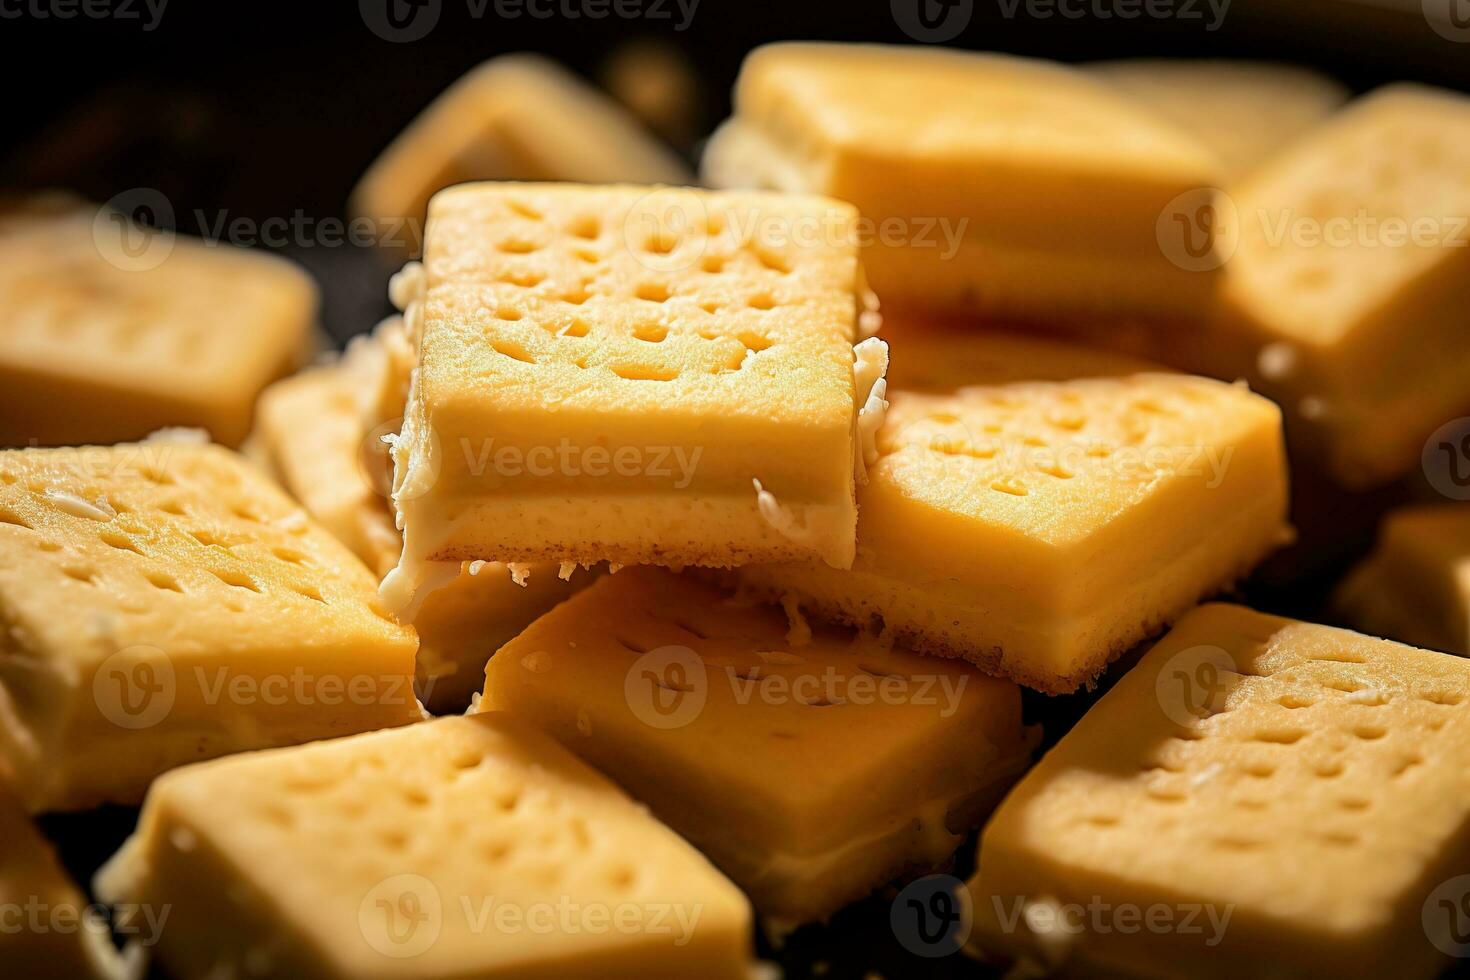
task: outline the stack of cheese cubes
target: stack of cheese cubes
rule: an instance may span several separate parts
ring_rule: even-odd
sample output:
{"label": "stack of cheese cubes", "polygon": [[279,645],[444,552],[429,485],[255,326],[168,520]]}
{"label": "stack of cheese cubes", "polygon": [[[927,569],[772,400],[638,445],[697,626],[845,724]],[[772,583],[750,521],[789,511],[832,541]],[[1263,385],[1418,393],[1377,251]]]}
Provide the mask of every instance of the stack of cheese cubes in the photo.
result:
{"label": "stack of cheese cubes", "polygon": [[[749,977],[759,921],[770,937],[822,922],[883,886],[949,867],[967,834],[982,831],[959,942],[988,962],[1039,973],[1430,975],[1463,947],[1470,850],[1470,666],[1466,662],[1470,524],[1463,506],[1404,511],[1335,600],[1340,618],[1444,653],[1204,601],[1229,590],[1291,537],[1283,409],[1234,377],[1258,368],[1293,414],[1316,399],[1323,465],[1351,484],[1390,478],[1466,388],[1464,257],[1432,244],[1382,262],[1279,245],[1251,224],[1192,223],[1201,211],[1293,209],[1324,219],[1362,203],[1405,217],[1463,205],[1467,102],[1444,93],[1392,88],[1332,116],[1345,93],[1316,75],[1269,65],[1116,63],[1082,70],[1009,57],[859,46],[778,44],[752,53],[704,163],[711,189],[680,186],[682,167],[606,99],[544,60],[515,57],[481,67],[418,119],[361,181],[352,207],[382,222],[427,223],[387,291],[399,311],[336,357],[279,381],[309,334],[311,290],[284,264],[179,244],[154,268],[128,271],[78,245],[93,229],[73,206],[24,210],[0,220],[1,284],[21,324],[0,337],[6,451],[0,452],[0,819],[0,900],[84,904],[26,815],[141,804],[136,831],[92,883],[132,947],[118,955],[97,906],[78,930],[0,930],[0,960],[39,975],[127,977],[143,953],[174,977]],[[1072,694],[1112,686],[1041,761],[1022,696]],[[1043,323],[1097,338],[1100,325],[1192,320],[1198,336],[1100,349],[1035,335]],[[219,324],[186,322],[179,292],[221,288],[235,297]],[[1269,105],[1270,141],[1239,131]],[[1207,124],[1179,104],[1219,101]]]}

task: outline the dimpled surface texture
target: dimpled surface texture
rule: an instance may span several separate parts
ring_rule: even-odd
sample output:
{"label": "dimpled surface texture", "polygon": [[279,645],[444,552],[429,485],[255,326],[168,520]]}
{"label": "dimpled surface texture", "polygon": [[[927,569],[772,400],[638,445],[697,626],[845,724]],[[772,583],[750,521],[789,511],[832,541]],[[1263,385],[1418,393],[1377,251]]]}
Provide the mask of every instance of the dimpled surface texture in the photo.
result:
{"label": "dimpled surface texture", "polygon": [[[396,456],[395,497],[406,541],[404,570],[429,560],[563,560],[726,565],[760,558],[817,557],[836,565],[850,564],[856,516],[853,498],[857,260],[849,231],[857,216],[850,206],[823,198],[623,187],[479,183],[451,189],[434,198],[422,291],[405,312],[411,336],[421,331],[419,363]],[[756,479],[785,506],[798,533],[778,529],[757,508]]]}
{"label": "dimpled surface texture", "polygon": [[[0,333],[0,445],[54,445],[115,442],[142,438],[160,427],[187,426],[206,428],[217,442],[237,446],[249,430],[253,401],[263,387],[292,368],[309,344],[317,305],[316,287],[300,269],[280,259],[232,246],[208,247],[197,239],[177,235],[170,248],[160,235],[148,248],[162,251],[122,252],[106,238],[146,233],[122,231],[91,209],[54,216],[0,220],[0,301],[6,311],[6,326]],[[94,234],[94,216],[104,229]]]}
{"label": "dimpled surface texture", "polygon": [[[978,876],[969,883],[976,919],[973,943],[995,954],[1145,975],[1167,975],[1186,961],[1193,976],[1230,978],[1268,961],[1276,976],[1431,976],[1446,962],[1430,943],[1451,941],[1444,907],[1456,914],[1470,851],[1470,664],[1461,659],[1225,605],[1208,605],[1191,613],[1104,697],[1020,783],[982,834]],[[1162,905],[1180,925],[1188,908],[1200,909],[1193,928],[1100,929],[1070,912],[1068,933],[1041,935],[1023,923],[1007,931],[1006,920],[1019,905],[1088,905],[1145,910]],[[1230,916],[1221,933],[1210,925],[1209,912]],[[1099,921],[1110,927],[1123,922],[1110,910]]]}
{"label": "dimpled surface texture", "polygon": [[1470,346],[1464,342],[1465,311],[1470,305],[1470,196],[1470,97],[1415,85],[1393,85],[1365,96],[1272,160],[1233,194],[1241,223],[1240,243],[1227,268],[1224,319],[1238,348],[1273,349],[1286,366],[1261,376],[1261,389],[1289,408],[1339,481],[1353,488],[1387,482],[1418,462],[1425,438],[1442,422],[1470,411]]}
{"label": "dimpled surface texture", "polygon": [[1273,404],[1241,387],[1185,375],[1139,374],[1126,376],[966,387],[945,395],[895,392],[878,444],[881,456],[861,491],[858,555],[850,572],[831,571],[812,564],[747,566],[736,571],[742,582],[765,595],[790,594],[825,615],[860,624],[880,622],[910,646],[927,653],[964,657],[991,671],[1047,693],[1067,693],[1094,679],[1109,662],[1212,592],[1230,584],[1284,540],[1287,482],[1279,413]]}
{"label": "dimpled surface texture", "polygon": [[105,802],[137,803],[153,776],[173,766],[221,754],[406,723],[422,716],[412,689],[415,637],[391,621],[376,600],[375,581],[359,561],[239,456],[221,447],[160,442],[100,448],[14,450],[0,453],[0,638],[0,752],[17,773],[17,789],[32,809],[83,808]]}
{"label": "dimpled surface texture", "polygon": [[925,869],[943,863],[1024,766],[1029,753],[1020,723],[1020,691],[1011,683],[986,677],[968,665],[927,658],[845,631],[820,629],[806,642],[792,643],[782,610],[730,599],[715,588],[659,569],[641,568],[618,571],[542,618],[491,658],[482,706],[528,719],[617,780],[706,853],[749,893],[762,915],[790,923],[821,919],[907,868]]}
{"label": "dimpled surface texture", "polygon": [[494,715],[442,719],[385,732],[242,756],[179,770],[159,782],[149,796],[136,834],[98,876],[97,891],[112,901],[170,903],[176,919],[164,935],[158,955],[172,971],[184,977],[257,972],[306,978],[619,978],[746,978],[751,911],[745,897],[687,844],[549,738]]}

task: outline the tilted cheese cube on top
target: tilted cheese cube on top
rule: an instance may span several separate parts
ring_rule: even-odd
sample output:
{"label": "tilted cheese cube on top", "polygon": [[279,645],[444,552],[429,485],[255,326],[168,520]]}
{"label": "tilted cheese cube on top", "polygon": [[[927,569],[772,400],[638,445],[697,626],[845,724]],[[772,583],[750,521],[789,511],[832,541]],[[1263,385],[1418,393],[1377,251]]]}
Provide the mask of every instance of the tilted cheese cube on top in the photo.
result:
{"label": "tilted cheese cube on top", "polygon": [[985,954],[1069,975],[1232,977],[1266,972],[1273,976],[1432,977],[1470,951],[1465,910],[1470,884],[1470,661],[1227,605],[1207,605],[1192,612],[1101,700],[1017,786],[982,833],[978,874],[969,884],[974,923],[971,942]]}
{"label": "tilted cheese cube on top", "polygon": [[[1286,539],[1287,479],[1279,410],[1244,387],[1186,375],[1144,373],[1117,377],[970,386],[949,394],[894,392],[868,481],[860,490],[859,553],[850,571],[809,563],[748,565],[735,572],[746,587],[771,596],[786,596],[842,622],[880,625],[920,652],[961,657],[1041,691],[1064,694],[1092,681],[1108,663],[1211,593],[1231,584]],[[1020,365],[1046,376],[1047,346],[1038,344]]]}
{"label": "tilted cheese cube on top", "polygon": [[712,586],[656,568],[630,568],[609,576],[546,615],[499,651],[489,664],[482,706],[518,717],[549,733],[625,787],[696,845],[748,892],[761,914],[785,926],[820,920],[907,870],[932,868],[949,860],[966,831],[981,822],[1029,761],[1031,742],[1021,724],[1020,689],[959,662],[926,658],[850,631],[821,627],[791,636],[782,609],[733,600]]}
{"label": "tilted cheese cube on top", "polygon": [[1470,413],[1470,343],[1466,343],[1466,313],[1470,305],[1470,96],[1413,85],[1393,85],[1366,96],[1289,148],[1232,194],[1241,228],[1238,248],[1226,267],[1223,322],[1233,347],[1254,356],[1252,384],[1280,402],[1340,483],[1356,488],[1390,481],[1418,464],[1426,439],[1443,423]]}
{"label": "tilted cheese cube on top", "polygon": [[689,845],[551,739],[495,714],[440,719],[388,731],[217,760],[171,772],[150,790],[136,833],[97,877],[95,890],[109,903],[172,909],[156,952],[171,975],[189,978],[260,975],[319,980],[465,980],[567,980],[613,978],[747,980],[751,968],[750,905],[742,894]]}
{"label": "tilted cheese cube on top", "polygon": [[153,442],[118,446],[0,451],[0,609],[4,609],[6,654],[0,661],[0,767],[13,771],[17,791],[32,810],[81,809],[106,802],[138,803],[152,778],[176,765],[233,752],[409,723],[423,717],[412,687],[416,640],[411,631],[395,624],[377,600],[374,579],[357,559],[240,457],[217,446]]}
{"label": "tilted cheese cube on top", "polygon": [[1057,64],[1005,56],[899,46],[781,43],[758,48],[746,59],[734,95],[736,115],[711,138],[702,163],[707,182],[720,187],[762,187],[827,194],[854,203],[863,214],[864,262],[874,289],[886,307],[1040,316],[1113,312],[1159,315],[1196,313],[1209,303],[1218,279],[1211,230],[1199,225],[1195,241],[1180,240],[1173,214],[1188,218],[1211,202],[1222,175],[1210,151],[1094,78]]}
{"label": "tilted cheese cube on top", "polygon": [[418,363],[395,456],[394,498],[405,540],[402,564],[383,584],[390,606],[403,610],[421,583],[441,577],[431,566],[466,560],[612,562],[727,566],[750,561],[812,558],[842,568],[852,561],[856,518],[854,487],[863,460],[858,433],[882,417],[881,348],[855,353],[860,283],[853,207],[826,198],[760,193],[726,194],[662,188],[481,183],[444,190],[432,202],[426,258],[404,313],[410,336],[417,338]]}

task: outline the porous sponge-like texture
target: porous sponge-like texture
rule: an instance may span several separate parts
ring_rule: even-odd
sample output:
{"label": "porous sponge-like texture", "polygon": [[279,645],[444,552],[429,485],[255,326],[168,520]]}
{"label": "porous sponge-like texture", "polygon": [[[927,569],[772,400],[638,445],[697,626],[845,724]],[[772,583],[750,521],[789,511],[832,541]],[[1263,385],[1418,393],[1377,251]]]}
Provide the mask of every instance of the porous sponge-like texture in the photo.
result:
{"label": "porous sponge-like texture", "polygon": [[[164,934],[160,957],[183,976],[237,969],[268,954],[272,972],[303,977],[624,977],[745,976],[750,908],[743,896],[688,845],[553,741],[497,715],[452,718],[284,751],[257,753],[181,770],[158,782],[144,809],[137,833],[98,878],[99,891],[113,901],[168,903],[182,920]],[[645,929],[585,927],[599,909],[610,923],[631,910]],[[688,935],[679,936],[675,914],[694,915],[699,910]],[[502,905],[520,912],[519,927],[504,925]],[[647,927],[654,913],[668,917],[665,933]],[[417,917],[422,936],[394,912]]]}
{"label": "porous sponge-like texture", "polygon": [[[1462,761],[1470,744],[1470,662],[1342,631],[1259,614],[1237,606],[1209,605],[1190,613],[1024,778],[983,833],[978,875],[972,882],[979,946],[1012,955],[1058,957],[1150,974],[1187,957],[1193,973],[1221,978],[1269,955],[1283,974],[1431,975],[1440,957],[1426,936],[1433,891],[1470,860],[1470,777]],[[1231,915],[1221,938],[1208,929],[1157,931],[1145,937],[1085,927],[1072,937],[1003,928],[999,913],[1016,901],[1149,906],[1162,902],[1179,914],[1189,903]]]}

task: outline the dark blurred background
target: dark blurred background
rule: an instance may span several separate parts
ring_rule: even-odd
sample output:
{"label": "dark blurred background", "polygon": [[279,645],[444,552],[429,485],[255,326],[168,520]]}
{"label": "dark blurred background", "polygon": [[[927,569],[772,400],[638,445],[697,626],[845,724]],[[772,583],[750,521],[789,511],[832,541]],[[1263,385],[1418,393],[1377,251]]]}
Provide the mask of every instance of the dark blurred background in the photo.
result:
{"label": "dark blurred background", "polygon": [[[1455,43],[1430,24],[1456,14],[1470,26],[1470,1],[1458,0],[1167,0],[1170,16],[1151,16],[1139,0],[838,0],[617,0],[358,0],[238,3],[144,0],[0,0],[0,75],[9,96],[0,188],[64,187],[101,202],[134,187],[156,188],[173,204],[178,231],[196,234],[227,221],[297,220],[309,229],[281,247],[324,282],[326,328],[337,340],[368,327],[385,311],[382,269],[355,247],[328,244],[312,229],[343,215],[348,191],[370,161],[415,114],[470,67],[496,54],[527,49],[553,56],[594,81],[604,77],[610,59],[630,44],[653,42],[686,59],[692,68],[690,133],[679,149],[693,158],[699,138],[728,113],[730,88],[746,51],[779,38],[911,42],[895,13],[925,2],[932,17],[969,17],[950,45],[1078,61],[1135,56],[1263,58],[1301,63],[1336,75],[1357,91],[1400,78],[1470,89],[1470,43]],[[384,24],[390,2],[417,40],[386,41],[368,23]],[[607,16],[588,17],[600,1]]]}

